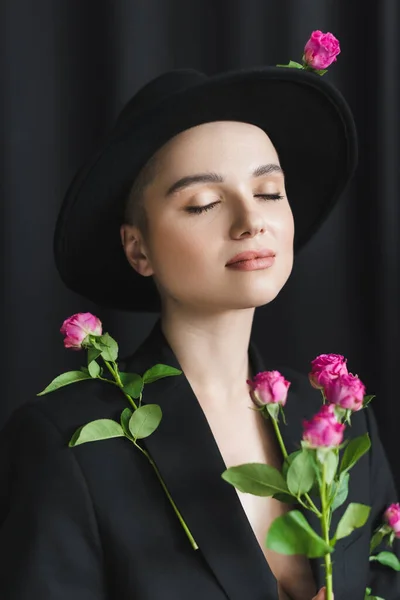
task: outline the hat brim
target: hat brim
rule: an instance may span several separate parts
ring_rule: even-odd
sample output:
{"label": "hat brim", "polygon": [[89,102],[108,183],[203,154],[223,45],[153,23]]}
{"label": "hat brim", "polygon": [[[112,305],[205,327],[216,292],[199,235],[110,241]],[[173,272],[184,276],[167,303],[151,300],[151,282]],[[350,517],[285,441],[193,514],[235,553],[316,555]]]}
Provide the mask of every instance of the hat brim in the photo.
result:
{"label": "hat brim", "polygon": [[129,264],[123,250],[119,232],[127,194],[137,174],[150,157],[165,143],[180,132],[203,123],[222,120],[247,122],[256,125],[265,131],[276,148],[285,176],[287,194],[295,220],[295,252],[305,245],[326,219],[353,174],[357,161],[357,138],[352,114],[345,100],[338,90],[318,75],[301,70],[288,68],[261,67],[212,76],[175,93],[152,107],[139,119],[127,111],[99,150],[77,174],[64,199],[57,221],[54,237],[54,250],[57,269],[68,288],[104,307],[122,310],[154,312],[160,309],[159,297],[152,278],[139,276]]}

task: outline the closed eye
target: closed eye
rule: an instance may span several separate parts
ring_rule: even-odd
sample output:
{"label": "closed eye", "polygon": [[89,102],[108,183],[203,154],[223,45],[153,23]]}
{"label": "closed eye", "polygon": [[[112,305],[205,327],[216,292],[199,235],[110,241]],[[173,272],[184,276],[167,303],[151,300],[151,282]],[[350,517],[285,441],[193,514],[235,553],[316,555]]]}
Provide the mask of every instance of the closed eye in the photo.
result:
{"label": "closed eye", "polygon": [[[220,203],[220,201],[217,201],[204,206],[190,206],[186,208],[186,211],[193,214],[199,214],[210,210]],[[285,197],[279,194],[258,194],[253,197],[260,198],[267,200],[279,200]]]}
{"label": "closed eye", "polygon": [[186,208],[186,211],[190,213],[199,214],[207,211],[210,210],[220,202],[218,201],[217,201],[210,204],[203,206],[190,206]]}
{"label": "closed eye", "polygon": [[258,194],[254,196],[256,197],[260,197],[264,199],[271,200],[279,200],[283,198],[284,196],[277,193],[278,194]]}

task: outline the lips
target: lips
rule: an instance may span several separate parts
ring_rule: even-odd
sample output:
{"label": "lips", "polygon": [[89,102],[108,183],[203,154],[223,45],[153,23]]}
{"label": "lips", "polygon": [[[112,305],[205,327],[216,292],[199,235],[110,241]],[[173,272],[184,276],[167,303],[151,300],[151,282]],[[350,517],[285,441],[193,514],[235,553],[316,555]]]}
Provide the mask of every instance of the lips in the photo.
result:
{"label": "lips", "polygon": [[243,252],[234,256],[226,265],[227,266],[242,262],[253,260],[261,258],[275,257],[275,251],[268,249],[262,249],[264,250],[249,251]]}

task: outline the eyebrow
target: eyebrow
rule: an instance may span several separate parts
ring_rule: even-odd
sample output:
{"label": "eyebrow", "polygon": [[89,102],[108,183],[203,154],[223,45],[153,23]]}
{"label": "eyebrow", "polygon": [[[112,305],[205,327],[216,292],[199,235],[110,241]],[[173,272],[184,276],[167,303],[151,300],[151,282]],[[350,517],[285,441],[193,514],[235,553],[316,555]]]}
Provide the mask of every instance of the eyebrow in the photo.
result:
{"label": "eyebrow", "polygon": [[[200,183],[222,183],[226,180],[221,174],[210,172],[204,172],[183,177],[171,185],[166,192],[166,197],[170,196],[179,191],[190,186]],[[271,163],[259,166],[250,173],[250,177],[253,178],[265,176],[276,173],[284,176],[283,169],[277,163]]]}

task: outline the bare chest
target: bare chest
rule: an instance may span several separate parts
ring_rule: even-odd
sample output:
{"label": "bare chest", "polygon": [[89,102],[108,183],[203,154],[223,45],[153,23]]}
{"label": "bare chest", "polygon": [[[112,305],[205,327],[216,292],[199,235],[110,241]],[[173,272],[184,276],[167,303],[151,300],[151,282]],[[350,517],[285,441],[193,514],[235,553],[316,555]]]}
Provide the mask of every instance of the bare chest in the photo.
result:
{"label": "bare chest", "polygon": [[[253,462],[267,463],[280,469],[282,465],[282,457],[275,434],[270,423],[263,418],[261,414],[249,408],[251,402],[247,401],[242,408],[228,414],[222,414],[212,411],[205,411],[208,422],[225,463],[227,467]],[[236,491],[247,517],[263,553],[278,583],[280,600],[310,600],[316,592],[309,561],[305,557],[297,556],[287,556],[279,554],[265,548],[266,535],[273,520],[291,509],[291,506],[271,498],[264,498]]]}

